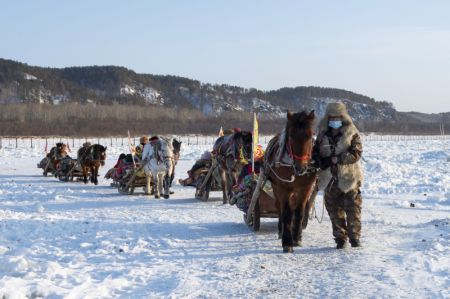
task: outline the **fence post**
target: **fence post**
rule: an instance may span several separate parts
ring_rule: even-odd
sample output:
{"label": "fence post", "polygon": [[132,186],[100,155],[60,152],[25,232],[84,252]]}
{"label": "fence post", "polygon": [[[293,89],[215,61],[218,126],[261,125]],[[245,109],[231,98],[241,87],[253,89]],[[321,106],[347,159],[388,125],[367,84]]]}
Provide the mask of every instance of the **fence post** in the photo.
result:
{"label": "fence post", "polygon": [[2,149],[2,138],[0,136],[0,149]]}
{"label": "fence post", "polygon": [[16,148],[18,148],[18,138],[16,136],[15,140],[16,144]]}
{"label": "fence post", "polygon": [[30,138],[31,148],[33,148],[33,138],[32,137]]}

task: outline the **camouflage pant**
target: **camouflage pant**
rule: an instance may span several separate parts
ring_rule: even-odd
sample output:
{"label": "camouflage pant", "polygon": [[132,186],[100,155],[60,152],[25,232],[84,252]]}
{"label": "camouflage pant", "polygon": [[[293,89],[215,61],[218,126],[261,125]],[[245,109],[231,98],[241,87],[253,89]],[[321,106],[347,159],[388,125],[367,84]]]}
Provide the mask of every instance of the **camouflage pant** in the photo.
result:
{"label": "camouflage pant", "polygon": [[346,240],[349,236],[350,239],[360,239],[361,229],[361,213],[362,197],[359,188],[354,189],[346,193],[342,192],[336,185],[338,184],[334,184],[330,187],[327,187],[324,195],[325,205],[332,223],[333,233],[334,238]]}

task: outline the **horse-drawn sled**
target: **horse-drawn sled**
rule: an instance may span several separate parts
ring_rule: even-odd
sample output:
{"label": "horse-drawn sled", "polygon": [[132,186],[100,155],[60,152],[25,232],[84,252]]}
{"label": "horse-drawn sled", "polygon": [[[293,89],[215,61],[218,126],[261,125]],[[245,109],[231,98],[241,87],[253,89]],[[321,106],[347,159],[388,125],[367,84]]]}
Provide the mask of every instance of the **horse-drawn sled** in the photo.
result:
{"label": "horse-drawn sled", "polygon": [[195,194],[195,198],[204,201],[208,201],[209,197],[210,191],[221,191],[222,187],[220,181],[220,174],[218,164],[214,161],[210,167],[205,166],[199,169],[196,174],[193,183],[196,189]]}
{"label": "horse-drawn sled", "polygon": [[140,188],[140,187],[144,188],[144,192],[148,193],[145,189],[147,184],[146,175],[143,169],[144,165],[137,164],[133,164],[133,162],[129,163],[124,163],[120,170],[120,175],[115,178],[114,181],[119,193],[123,194],[130,195],[134,194],[135,188]]}
{"label": "horse-drawn sled", "polygon": [[113,185],[117,186],[119,193],[130,195],[134,193],[136,187],[143,187],[146,195],[153,195],[158,199],[161,195],[165,198],[169,198],[171,193],[170,188],[174,175],[175,167],[179,158],[181,143],[173,138],[168,138],[157,136],[152,136],[145,145],[143,144],[142,156],[135,159],[134,155],[130,154],[121,156],[118,161],[115,167],[109,171],[105,177],[113,179]]}
{"label": "horse-drawn sled", "polygon": [[233,191],[232,196],[230,200],[230,204],[235,204],[240,210],[244,212],[244,222],[254,231],[259,231],[261,218],[279,218],[278,211],[276,206],[276,202],[270,182],[266,182],[264,187],[259,186],[257,182],[259,177],[253,179],[252,175],[245,177],[243,184],[244,188]]}
{"label": "horse-drawn sled", "polygon": [[77,151],[77,159],[72,159],[68,154],[68,145],[61,143],[57,143],[37,166],[39,168],[43,168],[43,175],[46,176],[49,172],[62,181],[72,181],[76,178],[81,181],[88,182],[88,176],[91,182],[97,185],[98,183],[98,170],[101,165],[104,165],[106,157],[106,148],[98,144],[91,145],[88,141]]}
{"label": "horse-drawn sled", "polygon": [[37,164],[37,167],[42,169],[43,171],[43,175],[46,176],[50,173],[56,176],[56,172],[58,171],[60,164],[61,159],[62,159],[67,156],[67,145],[64,144],[60,142],[55,145],[57,146],[52,147],[48,153],[46,153],[46,156],[41,160],[39,164]]}
{"label": "horse-drawn sled", "polygon": [[[83,181],[84,176],[82,167],[79,159],[73,159],[69,157],[67,157],[61,160],[58,168],[55,173],[59,180],[66,182],[70,181],[74,181],[75,177],[77,181]],[[90,176],[91,174],[89,168],[87,171],[87,175]]]}
{"label": "horse-drawn sled", "polygon": [[196,188],[195,194],[195,198],[204,201],[209,201],[209,195],[211,191],[222,191],[219,166],[217,162],[213,157],[211,151],[205,151],[201,156],[195,163],[188,172],[188,178],[179,180],[180,185],[185,186],[190,186]]}

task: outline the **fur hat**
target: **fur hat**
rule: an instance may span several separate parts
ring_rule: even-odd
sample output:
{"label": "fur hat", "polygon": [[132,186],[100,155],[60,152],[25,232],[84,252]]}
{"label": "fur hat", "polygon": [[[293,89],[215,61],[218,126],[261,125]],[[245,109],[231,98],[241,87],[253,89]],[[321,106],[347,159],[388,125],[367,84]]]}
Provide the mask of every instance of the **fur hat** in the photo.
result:
{"label": "fur hat", "polygon": [[146,136],[142,136],[140,139],[140,143],[143,144],[147,143],[149,140],[150,139]]}
{"label": "fur hat", "polygon": [[319,127],[320,131],[324,131],[328,130],[328,119],[331,115],[332,116],[342,117],[342,122],[343,126],[352,125],[353,125],[353,122],[348,112],[345,104],[341,102],[332,102],[327,105],[325,114],[321,121],[320,122]]}
{"label": "fur hat", "polygon": [[88,142],[83,143],[82,147],[83,145],[83,147],[87,147],[91,146],[91,142],[86,141]]}

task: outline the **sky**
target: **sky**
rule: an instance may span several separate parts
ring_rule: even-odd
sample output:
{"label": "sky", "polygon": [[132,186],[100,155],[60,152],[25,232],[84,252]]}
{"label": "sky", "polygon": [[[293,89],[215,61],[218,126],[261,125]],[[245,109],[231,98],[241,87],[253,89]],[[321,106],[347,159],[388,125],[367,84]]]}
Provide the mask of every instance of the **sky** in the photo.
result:
{"label": "sky", "polygon": [[383,0],[373,1],[322,1],[267,1],[263,0],[191,1],[162,0],[158,1],[117,1],[113,0],[41,1],[0,0],[0,57],[38,66],[57,67],[96,65],[121,65],[140,73],[178,75],[210,83],[226,84],[269,90],[285,87],[306,86],[319,86],[345,89],[380,100],[392,102],[397,110],[436,113],[450,111],[450,1]]}

